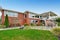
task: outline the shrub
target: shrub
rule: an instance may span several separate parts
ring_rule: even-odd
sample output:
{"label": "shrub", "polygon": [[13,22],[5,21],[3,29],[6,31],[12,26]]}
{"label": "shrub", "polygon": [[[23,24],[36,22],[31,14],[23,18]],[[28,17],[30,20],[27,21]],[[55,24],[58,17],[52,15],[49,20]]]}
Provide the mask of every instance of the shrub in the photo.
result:
{"label": "shrub", "polygon": [[52,32],[56,37],[57,35],[58,40],[60,40],[60,28],[54,28],[52,31]]}
{"label": "shrub", "polygon": [[56,22],[58,22],[58,26],[60,26],[60,18],[58,18],[57,17]]}
{"label": "shrub", "polygon": [[29,25],[25,23],[24,26],[28,26]]}
{"label": "shrub", "polygon": [[9,24],[8,15],[6,13],[4,25],[7,27],[9,26]]}
{"label": "shrub", "polygon": [[31,26],[36,26],[36,24],[32,23],[31,22]]}
{"label": "shrub", "polygon": [[60,26],[60,22],[58,22],[58,26]]}
{"label": "shrub", "polygon": [[5,28],[5,25],[0,25],[0,28]]}
{"label": "shrub", "polygon": [[59,22],[60,22],[60,18],[57,18],[56,21]]}
{"label": "shrub", "polygon": [[60,36],[60,28],[53,28],[52,33],[56,35],[56,36]]}
{"label": "shrub", "polygon": [[40,26],[43,26],[43,23],[40,23]]}

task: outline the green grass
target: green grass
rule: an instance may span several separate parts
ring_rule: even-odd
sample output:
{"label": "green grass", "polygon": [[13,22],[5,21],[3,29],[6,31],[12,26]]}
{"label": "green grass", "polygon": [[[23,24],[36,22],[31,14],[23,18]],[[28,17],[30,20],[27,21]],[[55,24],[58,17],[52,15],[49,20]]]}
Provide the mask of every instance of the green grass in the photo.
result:
{"label": "green grass", "polygon": [[0,40],[57,40],[57,39],[50,31],[42,30],[31,30],[33,29],[25,30],[16,29],[14,30],[10,30],[0,31]]}

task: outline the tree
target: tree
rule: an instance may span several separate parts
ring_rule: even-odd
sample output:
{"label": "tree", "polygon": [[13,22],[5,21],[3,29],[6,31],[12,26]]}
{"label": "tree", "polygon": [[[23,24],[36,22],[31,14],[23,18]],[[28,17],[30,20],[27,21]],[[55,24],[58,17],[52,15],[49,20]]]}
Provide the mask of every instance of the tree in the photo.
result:
{"label": "tree", "polygon": [[9,24],[8,15],[6,13],[4,25],[7,27],[9,26]]}
{"label": "tree", "polygon": [[58,22],[58,26],[60,26],[60,18],[58,18],[57,17],[56,22]]}
{"label": "tree", "polygon": [[60,18],[57,18],[56,21],[59,22],[60,22]]}

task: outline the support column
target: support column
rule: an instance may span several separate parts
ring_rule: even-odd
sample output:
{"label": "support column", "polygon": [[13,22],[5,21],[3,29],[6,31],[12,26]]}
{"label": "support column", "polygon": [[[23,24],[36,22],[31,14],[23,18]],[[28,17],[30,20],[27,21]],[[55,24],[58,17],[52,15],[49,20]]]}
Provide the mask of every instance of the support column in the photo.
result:
{"label": "support column", "polygon": [[4,24],[4,10],[1,11],[2,15],[1,17],[2,19],[2,24]]}
{"label": "support column", "polygon": [[46,20],[44,20],[45,22],[45,26],[47,26]]}
{"label": "support column", "polygon": [[25,12],[26,16],[26,24],[30,25],[29,13],[28,11]]}

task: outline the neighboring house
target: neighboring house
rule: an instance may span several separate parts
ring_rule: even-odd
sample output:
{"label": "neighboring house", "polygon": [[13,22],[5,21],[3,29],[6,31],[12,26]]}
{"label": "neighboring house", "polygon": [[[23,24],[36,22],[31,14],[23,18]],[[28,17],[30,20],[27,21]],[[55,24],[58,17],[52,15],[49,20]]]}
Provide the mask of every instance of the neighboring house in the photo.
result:
{"label": "neighboring house", "polygon": [[46,20],[49,19],[51,18],[49,17],[57,16],[57,15],[50,11],[51,12],[48,12],[40,14],[35,13],[27,11],[24,12],[24,13],[11,10],[4,9],[0,9],[0,11],[2,14],[1,19],[2,17],[2,24],[4,24],[6,13],[8,16],[10,26],[14,26],[14,25],[18,26],[26,24],[30,25],[31,23],[35,24],[40,25],[42,19],[45,23],[46,25]]}

